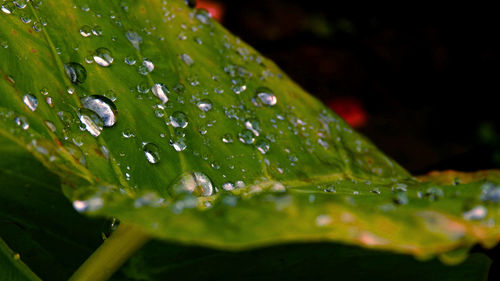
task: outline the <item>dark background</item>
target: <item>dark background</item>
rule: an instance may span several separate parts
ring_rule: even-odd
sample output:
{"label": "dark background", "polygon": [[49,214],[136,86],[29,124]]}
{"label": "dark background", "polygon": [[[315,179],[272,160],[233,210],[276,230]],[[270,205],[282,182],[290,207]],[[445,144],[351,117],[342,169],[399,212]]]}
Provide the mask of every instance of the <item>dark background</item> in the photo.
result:
{"label": "dark background", "polygon": [[[495,9],[478,4],[458,7],[456,3],[442,7],[420,3],[412,7],[368,7],[361,5],[355,9],[345,9],[332,2],[289,0],[214,0],[198,1],[198,5],[217,9],[219,21],[227,28],[275,62],[293,79],[336,111],[386,153],[415,175],[435,170],[450,169],[465,171],[500,168],[500,122],[497,98],[500,93],[499,77],[500,71],[499,17],[495,13]],[[493,260],[489,280],[500,280],[500,247],[487,251],[478,247],[475,251],[486,252]]]}
{"label": "dark background", "polygon": [[309,92],[335,109],[347,109],[342,115],[346,120],[352,115],[364,117],[364,121],[353,126],[368,137],[382,150],[415,175],[438,169],[450,169],[470,171],[500,167],[500,136],[498,103],[494,100],[499,94],[499,21],[492,8],[471,6],[457,7],[418,6],[391,13],[386,9],[362,6],[355,10],[326,6],[328,2],[289,0],[224,0],[216,1],[198,1],[198,5],[219,6],[223,25],[275,62],[293,79]]}

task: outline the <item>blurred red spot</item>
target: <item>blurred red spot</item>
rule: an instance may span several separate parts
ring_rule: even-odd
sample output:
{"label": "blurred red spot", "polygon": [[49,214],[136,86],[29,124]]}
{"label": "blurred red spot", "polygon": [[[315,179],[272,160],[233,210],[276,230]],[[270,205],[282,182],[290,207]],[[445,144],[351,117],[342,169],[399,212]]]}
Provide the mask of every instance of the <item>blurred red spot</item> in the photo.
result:
{"label": "blurred red spot", "polygon": [[215,1],[202,0],[198,0],[196,8],[201,8],[205,9],[210,13],[213,18],[220,22],[222,22],[222,20],[224,16],[225,8],[223,4]]}
{"label": "blurred red spot", "polygon": [[31,51],[32,53],[36,53],[37,52],[36,49],[32,48]]}
{"label": "blurred red spot", "polygon": [[327,105],[333,110],[341,117],[351,126],[355,128],[363,127],[367,121],[367,115],[361,103],[357,99],[350,97],[346,97],[342,98],[338,98],[327,102]]}

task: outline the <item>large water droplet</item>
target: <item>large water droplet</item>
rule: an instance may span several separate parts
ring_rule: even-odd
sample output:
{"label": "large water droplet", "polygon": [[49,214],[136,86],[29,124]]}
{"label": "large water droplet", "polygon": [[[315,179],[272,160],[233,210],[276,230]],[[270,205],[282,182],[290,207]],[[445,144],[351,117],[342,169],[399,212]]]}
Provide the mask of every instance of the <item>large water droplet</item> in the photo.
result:
{"label": "large water droplet", "polygon": [[113,59],[111,51],[106,48],[97,48],[93,56],[94,61],[99,65],[105,67],[106,67],[110,66],[113,62],[114,59]]}
{"label": "large water droplet", "polygon": [[174,127],[185,128],[188,124],[188,119],[185,113],[178,111],[176,112],[174,112],[170,117],[170,124]]}
{"label": "large water droplet", "polygon": [[143,145],[143,150],[145,154],[146,158],[150,163],[155,164],[159,162],[160,160],[160,149],[155,144],[151,143],[147,143]]}
{"label": "large water droplet", "polygon": [[167,93],[169,93],[169,91],[166,86],[160,83],[157,83],[153,85],[152,89],[151,89],[154,95],[160,99],[163,104],[167,103],[168,101]]}
{"label": "large water droplet", "polygon": [[25,104],[31,111],[35,111],[38,105],[38,101],[36,97],[30,94],[27,94],[23,96],[23,101]]}
{"label": "large water droplet", "polygon": [[205,112],[209,111],[212,107],[212,102],[208,99],[203,99],[197,102],[197,107],[201,110]]}
{"label": "large water droplet", "polygon": [[103,96],[97,95],[91,95],[93,96],[86,97],[82,99],[82,104],[84,108],[91,110],[98,114],[102,121],[105,127],[109,127],[113,126],[116,122],[116,113],[117,115],[116,107],[113,102],[109,99]]}
{"label": "large water droplet", "polygon": [[276,97],[270,89],[265,87],[260,87],[262,88],[258,88],[256,92],[257,94],[257,98],[264,104],[268,106],[273,106],[277,103],[277,99]]}
{"label": "large water droplet", "polygon": [[177,183],[173,185],[170,189],[172,196],[176,197],[180,195],[186,194],[198,196],[211,196],[214,191],[212,183],[208,176],[200,172],[194,172],[190,173],[186,173],[181,176]]}
{"label": "large water droplet", "polygon": [[251,144],[254,143],[255,140],[254,135],[251,130],[245,129],[238,134],[240,142],[247,144]]}
{"label": "large water droplet", "polygon": [[69,63],[64,65],[65,70],[66,74],[70,80],[73,84],[79,84],[84,83],[87,77],[87,73],[85,69],[81,64],[75,62],[71,62]]}
{"label": "large water droplet", "polygon": [[140,74],[145,75],[146,75],[154,70],[154,66],[155,67],[152,61],[146,58],[142,60],[144,61],[143,62],[141,66],[140,65],[138,70]]}

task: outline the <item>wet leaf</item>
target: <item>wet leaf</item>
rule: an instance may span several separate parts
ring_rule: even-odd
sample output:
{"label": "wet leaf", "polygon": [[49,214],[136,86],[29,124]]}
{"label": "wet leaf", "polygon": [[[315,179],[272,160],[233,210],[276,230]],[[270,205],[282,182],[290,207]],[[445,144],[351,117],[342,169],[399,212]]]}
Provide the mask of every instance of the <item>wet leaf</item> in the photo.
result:
{"label": "wet leaf", "polygon": [[50,171],[60,177],[65,193],[77,211],[93,216],[114,217],[139,226],[155,237],[166,240],[233,250],[279,243],[306,241],[333,241],[410,254],[423,258],[438,255],[451,264],[466,258],[466,249],[477,243],[491,248],[499,239],[499,172],[492,171],[477,175],[469,182],[419,181],[382,153],[376,147],[289,79],[279,68],[213,21],[205,11],[191,9],[182,1],[105,1],[49,2],[31,1],[24,7],[9,6],[0,15],[0,76],[0,136],[16,143],[34,156]]}

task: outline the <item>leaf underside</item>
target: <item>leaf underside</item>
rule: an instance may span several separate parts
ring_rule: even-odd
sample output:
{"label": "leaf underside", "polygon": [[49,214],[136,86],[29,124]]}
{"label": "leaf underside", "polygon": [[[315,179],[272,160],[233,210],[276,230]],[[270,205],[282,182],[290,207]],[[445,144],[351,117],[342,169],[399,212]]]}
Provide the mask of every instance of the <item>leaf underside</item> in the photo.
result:
{"label": "leaf underside", "polygon": [[[192,10],[182,1],[57,1],[48,2],[30,1],[25,7],[6,1],[0,14],[0,138],[26,150],[61,180],[65,194],[77,209],[91,216],[114,217],[140,227],[155,237],[165,240],[230,250],[283,243],[333,241],[410,254],[423,258],[443,254],[443,260],[453,262],[466,249],[477,243],[492,248],[500,238],[499,224],[500,174],[497,170],[474,174],[434,174],[417,179],[383,154],[363,136],[354,131],[340,118],[295,84],[270,61],[232,35],[201,10]],[[89,109],[88,101],[96,101],[96,94],[107,110]],[[5,152],[14,162],[23,160]],[[109,118],[117,118],[114,125]]]}

